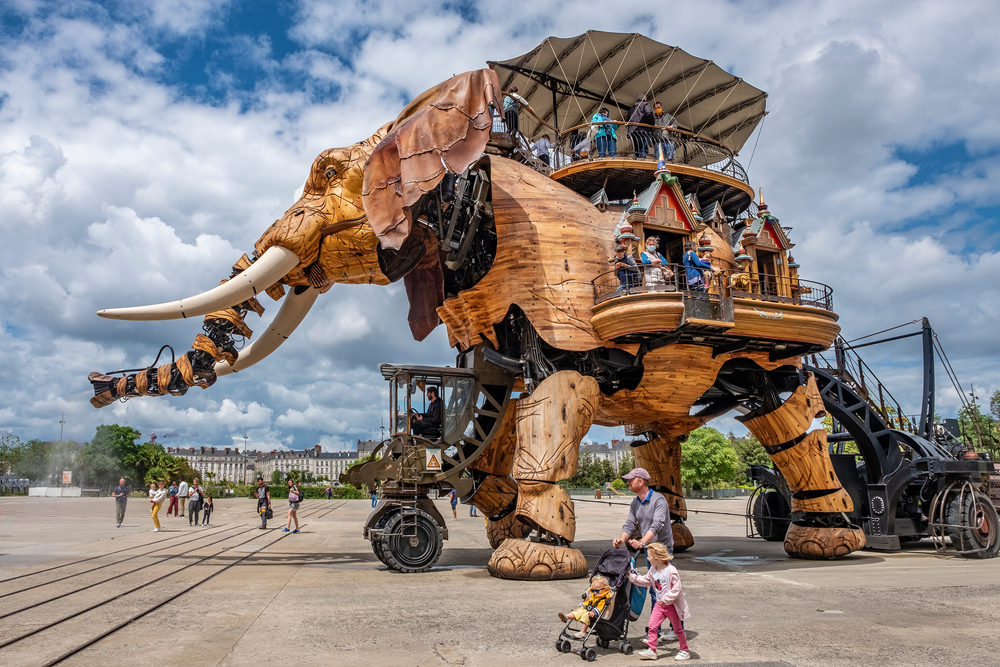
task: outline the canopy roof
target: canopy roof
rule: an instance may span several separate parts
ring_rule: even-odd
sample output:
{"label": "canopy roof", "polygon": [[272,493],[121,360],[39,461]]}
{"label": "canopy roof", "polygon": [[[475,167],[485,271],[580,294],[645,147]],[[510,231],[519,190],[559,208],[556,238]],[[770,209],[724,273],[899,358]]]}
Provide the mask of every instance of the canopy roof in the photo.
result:
{"label": "canopy roof", "polygon": [[603,106],[610,108],[612,120],[624,120],[639,95],[645,94],[651,105],[657,101],[677,119],[680,127],[714,139],[735,152],[739,150],[766,113],[765,105],[767,94],[725,71],[710,61],[695,57],[676,47],[663,44],[636,33],[632,34],[589,31],[580,36],[568,38],[549,37],[529,53],[501,62],[489,62],[490,67],[496,70],[504,91],[515,85],[539,117],[562,130],[587,122]]}

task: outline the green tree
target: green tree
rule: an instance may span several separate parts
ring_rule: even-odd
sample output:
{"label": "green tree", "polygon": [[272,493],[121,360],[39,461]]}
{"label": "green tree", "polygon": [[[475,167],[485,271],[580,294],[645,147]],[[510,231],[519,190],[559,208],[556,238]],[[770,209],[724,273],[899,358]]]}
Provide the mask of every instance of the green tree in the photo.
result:
{"label": "green tree", "polygon": [[732,481],[741,467],[740,460],[730,442],[715,428],[703,427],[692,432],[687,440],[682,444],[681,473],[684,481],[703,487],[707,486],[714,489],[717,484]]}
{"label": "green tree", "polygon": [[24,447],[19,438],[9,431],[0,433],[0,475],[10,474],[15,467],[23,451]]}
{"label": "green tree", "polygon": [[635,460],[633,454],[629,451],[620,458],[618,467],[617,476],[620,477],[635,468]]}
{"label": "green tree", "polygon": [[114,425],[99,425],[92,440],[78,454],[76,461],[76,473],[82,483],[103,487],[115,484],[122,476],[134,484],[143,480],[143,475],[138,475],[133,461],[138,450],[135,441],[141,436],[133,428]]}
{"label": "green tree", "polygon": [[22,445],[20,453],[13,467],[16,475],[35,481],[47,481],[52,473],[49,461],[49,449],[46,444],[37,439],[32,439]]}
{"label": "green tree", "polygon": [[976,451],[991,451],[995,457],[1000,453],[1000,442],[997,437],[997,421],[991,414],[983,414],[980,410],[978,404],[969,404],[959,410],[958,415],[959,426],[963,441],[970,443]]}
{"label": "green tree", "polygon": [[995,418],[1000,422],[1000,390],[996,390],[993,394],[990,399],[990,411]]}
{"label": "green tree", "polygon": [[274,470],[271,475],[270,484],[271,486],[275,486],[279,485],[283,483],[283,473],[279,470]]}

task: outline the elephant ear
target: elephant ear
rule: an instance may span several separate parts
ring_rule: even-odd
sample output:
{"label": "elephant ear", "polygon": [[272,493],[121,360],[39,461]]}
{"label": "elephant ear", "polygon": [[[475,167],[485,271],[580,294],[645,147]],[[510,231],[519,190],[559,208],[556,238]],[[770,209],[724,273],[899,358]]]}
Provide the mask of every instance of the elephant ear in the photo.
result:
{"label": "elephant ear", "polygon": [[393,129],[374,150],[365,169],[362,193],[363,206],[370,224],[384,249],[398,250],[411,233],[413,217],[411,209],[425,193],[435,188],[442,180],[446,172],[461,173],[477,160],[484,152],[489,139],[492,122],[491,108],[500,109],[498,94],[500,87],[496,73],[489,69],[482,69],[455,76],[421,95],[400,115]]}

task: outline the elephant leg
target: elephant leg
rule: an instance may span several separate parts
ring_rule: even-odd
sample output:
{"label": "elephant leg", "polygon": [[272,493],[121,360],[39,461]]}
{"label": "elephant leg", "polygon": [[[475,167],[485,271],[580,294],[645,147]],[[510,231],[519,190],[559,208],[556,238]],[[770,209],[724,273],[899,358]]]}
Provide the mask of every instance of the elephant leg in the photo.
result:
{"label": "elephant leg", "polygon": [[489,562],[489,573],[499,578],[526,580],[546,580],[584,577],[588,571],[583,553],[569,546],[575,537],[576,522],[573,504],[566,491],[554,483],[572,476],[576,472],[580,442],[591,426],[601,393],[596,380],[572,371],[561,371],[545,379],[530,396],[522,397],[518,402],[515,416],[516,448],[513,460],[512,476],[518,483],[517,507],[514,511],[515,522],[532,528],[531,541],[510,536],[497,548]]}
{"label": "elephant leg", "polygon": [[682,488],[680,468],[681,448],[679,437],[657,429],[657,437],[647,444],[631,448],[637,466],[646,469],[650,476],[650,486],[665,496],[670,512],[675,552],[683,551],[694,545],[693,535],[685,524],[688,514]]}
{"label": "elephant leg", "polygon": [[865,546],[864,532],[859,528],[849,525],[844,514],[853,510],[853,502],[838,480],[830,459],[825,430],[821,429],[809,431],[813,419],[826,413],[813,375],[808,373],[806,384],[799,386],[783,404],[770,411],[756,411],[740,419],[764,446],[773,461],[784,477],[792,494],[791,509],[793,513],[803,512],[803,518],[790,523],[783,546],[790,556],[809,559],[831,559],[840,558]]}

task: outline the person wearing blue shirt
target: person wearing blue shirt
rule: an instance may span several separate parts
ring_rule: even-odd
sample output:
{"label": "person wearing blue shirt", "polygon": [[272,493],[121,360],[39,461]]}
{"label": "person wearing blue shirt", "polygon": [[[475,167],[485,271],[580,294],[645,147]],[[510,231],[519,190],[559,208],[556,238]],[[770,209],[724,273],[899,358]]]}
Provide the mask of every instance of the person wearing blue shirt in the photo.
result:
{"label": "person wearing blue shirt", "polygon": [[683,264],[685,268],[687,280],[687,285],[689,290],[703,292],[707,291],[702,270],[715,271],[711,264],[699,258],[696,252],[697,244],[691,240],[684,243],[684,249]]}
{"label": "person wearing blue shirt", "polygon": [[[616,134],[617,124],[606,124],[600,125],[596,137],[596,144],[599,157],[617,157],[617,139]],[[610,120],[608,109],[605,107],[592,117],[591,123],[608,123]]]}

